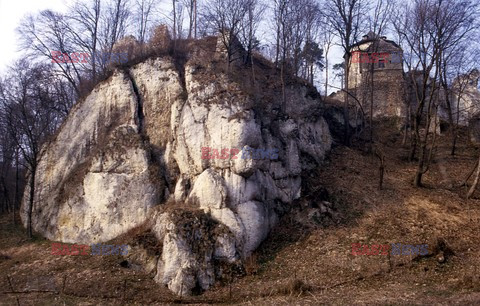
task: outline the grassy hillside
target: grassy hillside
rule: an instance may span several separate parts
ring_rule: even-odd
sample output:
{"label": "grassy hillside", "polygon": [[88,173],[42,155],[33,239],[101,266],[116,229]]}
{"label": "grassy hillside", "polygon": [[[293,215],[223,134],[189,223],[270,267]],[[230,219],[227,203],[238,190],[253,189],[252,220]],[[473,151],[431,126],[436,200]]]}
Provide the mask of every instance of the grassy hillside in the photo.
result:
{"label": "grassy hillside", "polygon": [[[378,158],[366,153],[358,142],[349,148],[339,146],[333,149],[325,164],[304,177],[304,196],[293,204],[290,212],[283,217],[279,225],[246,264],[246,275],[225,280],[203,295],[189,298],[178,298],[156,283],[137,266],[126,267],[122,256],[50,256],[51,242],[38,238],[34,241],[27,240],[21,228],[12,226],[10,216],[3,216],[0,221],[0,304],[19,305],[98,305],[191,303],[248,304],[257,305],[286,304],[431,304],[435,303],[456,304],[480,304],[480,191],[470,200],[465,200],[466,188],[460,186],[480,153],[468,144],[466,134],[462,137],[455,158],[449,155],[449,136],[439,136],[439,147],[431,169],[424,177],[425,187],[420,189],[412,188],[412,182],[416,165],[407,161],[408,148],[401,146],[402,135],[387,123],[377,125],[377,145],[386,155],[386,170],[383,190],[378,189]],[[372,244],[428,244],[429,255],[351,255],[352,243]]]}

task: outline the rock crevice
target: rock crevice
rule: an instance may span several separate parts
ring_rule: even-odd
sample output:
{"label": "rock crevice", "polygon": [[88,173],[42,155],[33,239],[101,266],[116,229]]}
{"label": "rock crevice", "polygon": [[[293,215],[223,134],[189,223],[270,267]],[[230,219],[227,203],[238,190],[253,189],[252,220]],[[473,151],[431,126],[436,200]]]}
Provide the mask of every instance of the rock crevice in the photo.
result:
{"label": "rock crevice", "polygon": [[137,123],[139,130],[139,132],[142,136],[143,132],[144,118],[145,117],[143,107],[143,103],[142,98],[139,92],[139,90],[134,78],[131,73],[129,69],[125,69],[125,73],[128,77],[130,81],[132,86],[133,92],[135,94],[136,100],[136,106],[137,104],[136,111],[137,111],[135,116],[136,120],[136,125]]}

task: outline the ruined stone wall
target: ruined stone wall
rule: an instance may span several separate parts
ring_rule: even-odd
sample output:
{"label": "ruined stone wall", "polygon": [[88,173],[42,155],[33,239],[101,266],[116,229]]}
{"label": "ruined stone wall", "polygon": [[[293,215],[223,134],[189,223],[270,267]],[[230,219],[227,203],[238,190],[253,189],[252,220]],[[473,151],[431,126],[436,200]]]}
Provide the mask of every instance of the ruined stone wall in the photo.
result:
{"label": "ruined stone wall", "polygon": [[[380,117],[405,116],[405,100],[406,88],[402,70],[396,69],[375,69],[373,75],[373,117]],[[351,92],[361,103],[366,115],[370,116],[371,91],[372,89],[371,72],[365,73],[365,71],[361,74],[362,82],[356,87],[349,87]]]}
{"label": "ruined stone wall", "polygon": [[383,64],[384,66],[380,67],[379,60],[372,59],[373,63],[368,63],[355,61],[353,56],[350,60],[349,81],[349,91],[359,100],[366,115],[370,116],[370,110],[372,83],[372,64],[373,66],[373,117],[382,117],[405,116],[406,112],[405,102],[406,90],[406,85],[403,73],[402,60],[394,61],[395,53],[400,54],[402,50],[385,41],[380,41],[377,46],[370,42],[363,43],[356,47],[352,48],[352,52],[360,52],[364,54],[379,53],[386,54],[386,59]]}

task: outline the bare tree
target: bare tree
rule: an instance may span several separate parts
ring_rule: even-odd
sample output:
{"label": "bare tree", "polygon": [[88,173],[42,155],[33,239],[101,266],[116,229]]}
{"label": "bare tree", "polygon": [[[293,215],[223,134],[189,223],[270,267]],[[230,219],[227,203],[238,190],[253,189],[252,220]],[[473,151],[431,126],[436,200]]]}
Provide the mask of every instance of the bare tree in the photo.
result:
{"label": "bare tree", "polygon": [[188,39],[192,39],[192,34],[195,39],[197,38],[197,0],[183,0],[183,4],[185,8],[186,7],[187,11],[189,24],[188,29]]}
{"label": "bare tree", "polygon": [[320,47],[320,36],[319,29],[322,24],[322,16],[320,12],[320,6],[314,1],[305,1],[303,8],[303,13],[298,17],[302,17],[299,20],[301,24],[304,24],[305,32],[303,44],[303,50],[300,56],[301,65],[303,66],[302,77],[308,80],[312,84],[314,83],[315,69],[316,68],[324,69],[323,59],[324,61],[323,53],[324,49]]}
{"label": "bare tree", "polygon": [[289,71],[297,76],[301,75],[307,79],[311,79],[311,70],[314,64],[312,61],[313,55],[320,50],[318,42],[319,38],[320,14],[320,9],[316,1],[308,0],[293,1],[291,0],[278,0],[274,2],[273,13],[273,23],[275,27],[276,52],[275,61],[281,67],[282,63]]}
{"label": "bare tree", "polygon": [[[376,3],[372,13],[369,17],[368,24],[369,22],[369,30],[377,35],[377,37],[381,37],[385,31],[391,19],[394,2],[393,0],[380,0],[376,2]],[[369,149],[371,152],[373,149],[373,136],[374,126],[373,119],[374,97],[375,80],[374,76],[375,70],[375,61],[371,61],[369,65],[369,70],[368,79],[370,79],[370,89],[370,100],[369,131],[370,131],[369,140],[370,144]],[[378,41],[371,45],[373,46],[371,52],[375,54],[378,52],[379,45],[379,41]]]}
{"label": "bare tree", "polygon": [[[395,29],[404,37],[409,49],[409,59],[406,63],[411,72],[413,87],[415,92],[416,102],[416,109],[414,113],[413,120],[412,143],[410,156],[412,160],[418,143],[421,150],[417,169],[413,183],[417,187],[421,186],[421,180],[423,175],[428,169],[434,148],[433,142],[428,149],[428,143],[430,131],[431,120],[435,103],[434,99],[435,93],[438,89],[438,83],[435,82],[439,73],[438,66],[434,66],[438,61],[440,53],[438,47],[439,39],[437,31],[433,32],[435,28],[433,19],[435,10],[435,6],[433,1],[415,1],[412,6],[407,6],[403,12],[398,14],[399,18],[395,22]],[[420,132],[420,125],[425,112],[426,122],[423,134],[422,136]],[[415,77],[419,69],[420,78]],[[431,73],[434,74],[432,79]]]}
{"label": "bare tree", "polygon": [[290,36],[285,37],[285,39],[290,41],[289,45],[291,50],[286,50],[291,60],[284,58],[287,62],[290,69],[290,72],[298,76],[300,68],[301,62],[301,53],[302,47],[306,39],[308,29],[307,26],[307,18],[305,18],[307,11],[305,8],[308,6],[309,2],[308,0],[301,0],[297,2],[290,2],[289,13],[286,17],[286,25],[291,29],[285,33],[290,33]]}
{"label": "bare tree", "polygon": [[241,50],[239,44],[239,37],[247,17],[252,6],[251,2],[255,0],[211,0],[206,2],[205,6],[203,9],[203,14],[207,27],[220,33],[221,40],[226,50],[227,64],[227,69],[230,70],[230,64],[235,60],[241,58]]}
{"label": "bare tree", "polygon": [[[105,14],[102,14],[101,23],[102,27],[101,36],[101,49],[110,55],[116,42],[121,38],[125,36],[131,13],[129,9],[129,4],[128,0],[111,0],[107,5]],[[100,64],[105,71],[107,64],[105,61],[101,61]]]}
{"label": "bare tree", "polygon": [[330,49],[333,44],[334,34],[330,24],[327,20],[327,18],[323,17],[320,24],[323,29],[323,31],[321,34],[321,40],[324,51],[325,65],[325,82],[324,86],[325,96],[329,95],[328,94],[329,71],[329,61],[328,57],[330,50]]}
{"label": "bare tree", "polygon": [[[340,42],[345,55],[345,66],[344,89],[348,91],[349,87],[348,78],[350,67],[351,46],[358,41],[360,33],[364,32],[366,17],[368,14],[368,2],[363,0],[327,0],[325,4],[324,11],[327,18]],[[349,123],[349,94],[344,94],[344,121]],[[348,145],[350,142],[350,137],[349,124],[345,124],[344,143]]]}
{"label": "bare tree", "polygon": [[282,85],[282,103],[284,110],[286,101],[285,84],[289,75],[301,76],[313,83],[314,79],[314,72],[316,67],[323,68],[323,51],[320,47],[318,42],[319,38],[320,10],[316,1],[308,0],[292,1],[294,0],[275,0],[273,6],[272,23],[274,26],[275,50],[275,63],[280,69],[280,77]]}
{"label": "bare tree", "polygon": [[135,7],[134,14],[135,26],[138,27],[137,32],[137,39],[142,46],[146,42],[146,35],[150,28],[150,24],[152,21],[153,16],[152,15],[155,10],[156,2],[155,0],[135,0]]}
{"label": "bare tree", "polygon": [[16,159],[17,147],[8,133],[5,117],[4,96],[5,91],[2,80],[0,80],[0,154],[0,213],[7,212],[12,212],[13,218],[13,222],[15,225],[15,212],[17,204],[14,193],[16,189],[12,186],[11,182],[14,182],[14,168]]}
{"label": "bare tree", "polygon": [[[471,46],[470,42],[473,38],[472,35],[466,35],[464,39],[450,49],[446,49],[442,54],[440,61],[441,70],[440,77],[440,84],[444,92],[445,102],[449,123],[449,130],[451,138],[451,156],[455,155],[456,146],[458,135],[458,125],[461,111],[460,108],[460,102],[469,81],[468,73],[474,70],[477,63],[475,60],[477,51]],[[456,105],[453,103],[456,101]]]}
{"label": "bare tree", "polygon": [[177,38],[177,11],[176,9],[178,0],[172,0],[172,6],[173,12],[172,10],[173,18],[173,27],[172,25],[173,33],[173,39],[176,40]]}
{"label": "bare tree", "polygon": [[[438,101],[443,54],[455,46],[469,31],[478,13],[478,6],[475,2],[467,0],[461,2],[453,0],[415,0],[412,5],[408,5],[402,10],[397,13],[398,18],[395,22],[395,30],[402,35],[410,53],[410,59],[406,62],[409,67],[416,99],[416,109],[414,114],[411,157],[415,155],[415,150],[418,144],[420,151],[416,172],[413,183],[417,187],[422,186],[422,176],[428,171],[435,147],[435,130],[431,136],[431,128],[432,120],[436,120],[436,110],[438,106]],[[422,134],[420,127],[422,123],[423,118],[425,124]]]}
{"label": "bare tree", "polygon": [[[75,51],[75,46],[71,34],[68,30],[69,26],[65,16],[48,10],[42,12],[37,16],[28,16],[22,20],[18,29],[20,36],[20,45],[23,50],[28,51],[27,57],[31,58],[36,56],[40,56],[46,59],[50,59],[52,63],[56,64],[57,69],[73,87],[78,95],[79,91],[79,84],[81,77],[80,63],[72,61],[70,54]],[[57,52],[69,55],[69,60],[62,59],[60,62],[53,52]]]}
{"label": "bare tree", "polygon": [[[31,59],[39,57],[50,60],[55,64],[57,70],[73,87],[77,95],[80,95],[80,84],[82,80],[89,78],[95,81],[99,72],[104,72],[108,64],[106,60],[99,60],[97,56],[100,52],[111,53],[115,43],[126,34],[130,13],[128,0],[111,0],[102,7],[100,0],[88,0],[89,2],[75,2],[66,15],[47,10],[35,16],[28,16],[23,19],[18,29],[20,36],[20,44],[23,50],[27,51],[27,56]],[[81,59],[77,56],[81,54]]]}
{"label": "bare tree", "polygon": [[8,76],[3,83],[2,90],[2,99],[6,129],[9,135],[21,153],[24,164],[29,173],[28,182],[29,193],[27,229],[29,237],[32,237],[32,215],[35,192],[35,180],[42,144],[46,141],[48,136],[53,134],[55,130],[63,119],[62,115],[55,112],[52,106],[56,103],[54,99],[50,94],[49,83],[51,83],[49,66],[45,65],[31,65],[26,60],[21,60],[12,67]]}
{"label": "bare tree", "polygon": [[74,3],[73,7],[70,9],[69,18],[72,22],[68,24],[69,33],[72,33],[74,43],[78,49],[76,50],[87,52],[91,55],[89,61],[91,65],[91,76],[94,81],[97,77],[96,59],[99,46],[100,27],[101,9],[100,0],[89,0],[89,2],[78,1]]}
{"label": "bare tree", "polygon": [[22,190],[23,192],[23,168],[20,164],[20,154],[19,149],[14,140],[11,136],[8,130],[5,104],[2,81],[0,79],[0,212],[11,212],[13,225],[16,223],[16,212],[18,209]]}
{"label": "bare tree", "polygon": [[290,12],[291,0],[274,0],[274,24],[276,24],[276,31],[275,35],[276,39],[276,50],[275,63],[280,66],[280,76],[282,87],[282,109],[286,111],[286,101],[285,78],[286,61],[290,48],[290,42],[288,38],[291,36],[291,29],[288,24],[288,17]]}
{"label": "bare tree", "polygon": [[252,60],[252,54],[254,50],[258,47],[260,43],[256,36],[260,23],[262,20],[262,15],[266,8],[260,1],[256,0],[246,1],[245,5],[247,6],[247,13],[244,17],[244,20],[240,24],[240,28],[239,39],[242,44],[246,50],[246,54],[244,58],[244,63],[250,63]]}
{"label": "bare tree", "polygon": [[333,65],[332,69],[335,73],[334,78],[340,78],[341,82],[340,83],[342,87],[341,90],[344,90],[343,85],[344,87],[345,81],[344,83],[345,73],[345,64],[343,61],[342,63],[338,63]]}

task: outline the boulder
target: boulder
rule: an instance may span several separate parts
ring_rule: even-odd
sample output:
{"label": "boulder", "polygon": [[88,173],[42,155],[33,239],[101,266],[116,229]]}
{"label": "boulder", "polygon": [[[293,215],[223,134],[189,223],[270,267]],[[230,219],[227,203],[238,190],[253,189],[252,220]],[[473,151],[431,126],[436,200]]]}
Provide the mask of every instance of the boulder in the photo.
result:
{"label": "boulder", "polygon": [[[286,91],[286,107],[282,107],[279,83],[266,84],[256,96],[252,94],[243,79],[226,75],[213,55],[206,60],[194,55],[207,53],[197,40],[189,59],[180,66],[178,60],[167,56],[148,59],[130,67],[117,68],[110,78],[98,85],[84,100],[77,103],[52,141],[43,148],[35,182],[35,194],[32,224],[35,231],[52,240],[75,243],[90,244],[108,241],[148,221],[163,247],[154,272],[156,281],[163,284],[178,294],[186,295],[207,289],[215,282],[215,261],[220,260],[236,264],[250,255],[266,237],[279,218],[284,206],[301,196],[302,171],[319,166],[332,143],[328,126],[321,114],[319,96],[312,88],[300,83],[289,85]],[[27,220],[29,191],[27,187],[21,212],[24,225]],[[269,74],[270,70],[257,67],[256,75]],[[276,153],[271,155],[245,154],[252,151]],[[210,148],[212,158],[205,158],[204,148]],[[150,272],[153,261],[141,257],[148,264]],[[195,52],[195,48],[201,48],[203,52]]]}

